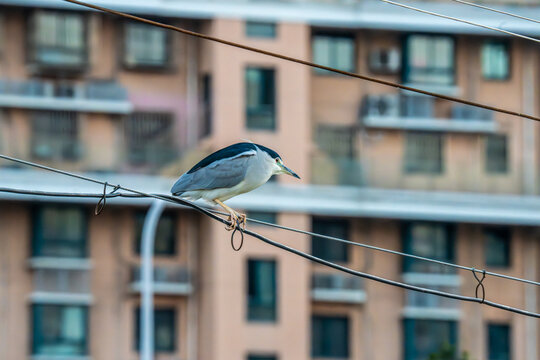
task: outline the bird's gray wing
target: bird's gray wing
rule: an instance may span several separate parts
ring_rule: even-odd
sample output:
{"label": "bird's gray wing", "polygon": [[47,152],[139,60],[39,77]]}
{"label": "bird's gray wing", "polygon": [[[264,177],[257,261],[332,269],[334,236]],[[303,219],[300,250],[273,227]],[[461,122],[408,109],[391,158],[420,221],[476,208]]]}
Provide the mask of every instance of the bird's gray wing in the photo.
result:
{"label": "bird's gray wing", "polygon": [[191,173],[184,173],[173,186],[171,191],[174,195],[178,195],[186,191],[197,190],[208,190],[220,188],[227,188],[235,186],[243,180],[250,162],[257,153],[253,150],[238,155],[230,158],[218,160],[210,164]]}

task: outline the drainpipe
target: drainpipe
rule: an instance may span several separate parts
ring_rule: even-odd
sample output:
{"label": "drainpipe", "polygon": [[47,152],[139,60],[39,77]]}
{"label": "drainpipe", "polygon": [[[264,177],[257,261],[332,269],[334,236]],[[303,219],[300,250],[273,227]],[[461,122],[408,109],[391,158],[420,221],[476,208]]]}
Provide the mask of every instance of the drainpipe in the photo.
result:
{"label": "drainpipe", "polygon": [[165,202],[156,199],[153,202],[145,218],[142,234],[141,249],[142,262],[141,265],[141,312],[140,316],[141,322],[140,332],[141,356],[141,360],[153,360],[154,356],[154,335],[153,331],[154,327],[153,308],[153,252],[156,229],[160,217],[165,206]]}

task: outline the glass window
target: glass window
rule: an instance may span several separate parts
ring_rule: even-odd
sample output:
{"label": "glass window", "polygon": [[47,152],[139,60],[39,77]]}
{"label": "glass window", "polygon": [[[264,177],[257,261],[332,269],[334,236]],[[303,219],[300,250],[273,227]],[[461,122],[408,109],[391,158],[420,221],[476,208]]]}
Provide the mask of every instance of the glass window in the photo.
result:
{"label": "glass window", "polygon": [[[349,258],[348,253],[348,245],[344,243],[321,238],[312,237],[312,255],[328,261],[337,262],[347,262]],[[313,232],[318,234],[346,239],[349,239],[349,224],[348,220],[314,218],[312,220],[312,226]]]}
{"label": "glass window", "polygon": [[[255,220],[262,221],[274,224],[278,223],[277,222],[277,213],[273,212],[261,211],[250,211],[248,212],[247,213],[247,217]],[[257,225],[257,222],[252,224]]]}
{"label": "glass window", "polygon": [[168,65],[169,55],[169,45],[168,32],[164,29],[149,25],[140,23],[126,23],[125,28],[125,47],[124,62],[127,67],[135,67],[139,66],[146,67],[163,67]]}
{"label": "glass window", "polygon": [[509,78],[509,53],[507,43],[500,41],[487,41],[482,46],[481,56],[482,66],[482,74],[485,79],[496,80],[503,80]]}
{"label": "glass window", "polygon": [[[312,55],[313,61],[317,64],[334,68],[345,71],[351,72],[355,72],[355,40],[353,36],[333,35],[314,35],[312,39]],[[315,68],[315,72],[321,74],[335,74],[324,70]]]}
{"label": "glass window", "polygon": [[488,360],[511,360],[511,330],[509,325],[505,324],[488,324]]}
{"label": "glass window", "polygon": [[507,228],[492,227],[494,228],[484,228],[485,261],[487,266],[500,267],[508,267],[510,264],[510,241],[511,237],[510,230]]}
{"label": "glass window", "polygon": [[[154,242],[154,255],[163,256],[172,255],[176,255],[176,243],[175,218],[174,214],[168,213],[164,213],[160,218],[157,227]],[[146,216],[146,212],[137,212],[135,215],[135,234],[136,238],[135,245],[135,252],[140,255],[141,252],[141,243],[144,221]]]}
{"label": "glass window", "polygon": [[405,55],[404,82],[409,83],[414,83],[438,85],[450,85],[454,84],[455,65],[454,62],[454,41],[452,37],[446,36],[420,35],[411,35],[406,38]]}
{"label": "glass window", "polygon": [[488,135],[485,139],[485,150],[486,172],[490,173],[499,174],[503,174],[508,172],[508,150],[507,135]]}
{"label": "glass window", "polygon": [[246,34],[248,37],[271,38],[276,38],[276,24],[269,22],[247,21],[246,24]]}
{"label": "glass window", "polygon": [[[403,232],[404,251],[409,254],[420,256],[447,262],[454,262],[454,249],[453,232],[450,225],[433,223],[412,223],[406,225]],[[434,263],[406,257],[404,259],[404,272],[431,273],[454,273],[455,269]]]}
{"label": "glass window", "polygon": [[87,233],[86,218],[83,209],[75,207],[48,206],[37,209],[35,214],[34,237],[32,252],[32,256],[55,257],[87,257],[87,243],[86,239]]}
{"label": "glass window", "polygon": [[77,116],[76,112],[60,111],[41,111],[32,113],[32,154],[36,159],[47,160],[74,161],[79,159],[81,154],[79,139],[79,128]]}
{"label": "glass window", "polygon": [[33,346],[32,351],[33,355],[54,356],[69,356],[86,355],[88,352],[87,347],[88,325],[88,311],[86,306],[37,304],[32,306],[33,328]]}
{"label": "glass window", "polygon": [[344,316],[312,316],[311,352],[313,357],[329,357],[339,359],[349,358],[349,319]]}
{"label": "glass window", "polygon": [[202,97],[201,112],[202,118],[200,130],[200,138],[207,136],[211,133],[212,129],[212,109],[213,105],[212,100],[212,80],[211,75],[205,74],[202,78]]}
{"label": "glass window", "polygon": [[86,64],[87,48],[85,29],[86,24],[82,15],[76,13],[47,11],[40,10],[35,13],[32,19],[33,24],[31,37],[33,61],[42,65],[53,66],[80,66]]}
{"label": "glass window", "polygon": [[404,319],[405,360],[427,360],[431,354],[439,353],[444,347],[450,345],[455,348],[457,345],[457,323],[452,321],[428,320]]}
{"label": "glass window", "polygon": [[249,259],[248,264],[248,320],[253,321],[276,321],[277,286],[276,271],[276,262],[272,260],[255,260]]}
{"label": "glass window", "polygon": [[277,127],[275,121],[276,109],[275,70],[260,68],[250,67],[246,69],[245,77],[246,89],[246,108],[247,128],[255,130],[273,130]]}
{"label": "glass window", "polygon": [[[173,308],[162,308],[154,310],[154,344],[156,352],[165,352],[170,353],[175,351],[177,339],[176,338],[176,310]],[[136,323],[135,330],[135,346],[137,351],[140,351],[140,328],[141,322],[140,317],[142,309],[138,308],[135,311],[135,319]]]}
{"label": "glass window", "polygon": [[174,149],[174,131],[173,115],[168,113],[136,112],[131,114],[125,119],[124,126],[124,130],[126,139],[127,153],[129,163],[134,166],[149,165],[163,165],[175,158],[178,152]]}
{"label": "glass window", "polygon": [[443,137],[441,134],[423,133],[406,133],[405,135],[404,168],[404,172],[409,173],[440,174],[443,170]]}

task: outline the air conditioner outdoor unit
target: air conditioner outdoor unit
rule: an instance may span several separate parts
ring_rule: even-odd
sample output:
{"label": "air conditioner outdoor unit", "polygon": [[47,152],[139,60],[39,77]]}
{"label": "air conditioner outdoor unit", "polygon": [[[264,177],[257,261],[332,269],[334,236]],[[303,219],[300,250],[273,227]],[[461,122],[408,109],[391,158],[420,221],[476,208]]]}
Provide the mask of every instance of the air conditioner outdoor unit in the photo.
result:
{"label": "air conditioner outdoor unit", "polygon": [[368,95],[365,99],[365,103],[364,114],[368,116],[395,117],[399,116],[399,94],[385,94],[383,95]]}

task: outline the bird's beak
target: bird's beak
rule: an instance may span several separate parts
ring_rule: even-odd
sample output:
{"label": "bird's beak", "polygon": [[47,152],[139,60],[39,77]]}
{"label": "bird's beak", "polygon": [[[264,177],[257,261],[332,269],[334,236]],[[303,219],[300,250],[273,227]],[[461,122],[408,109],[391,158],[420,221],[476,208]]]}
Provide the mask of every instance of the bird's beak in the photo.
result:
{"label": "bird's beak", "polygon": [[289,168],[282,164],[280,164],[281,167],[284,172],[285,173],[299,179],[301,178],[293,171]]}

